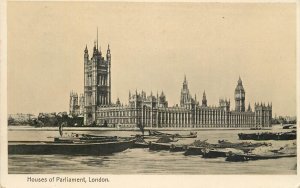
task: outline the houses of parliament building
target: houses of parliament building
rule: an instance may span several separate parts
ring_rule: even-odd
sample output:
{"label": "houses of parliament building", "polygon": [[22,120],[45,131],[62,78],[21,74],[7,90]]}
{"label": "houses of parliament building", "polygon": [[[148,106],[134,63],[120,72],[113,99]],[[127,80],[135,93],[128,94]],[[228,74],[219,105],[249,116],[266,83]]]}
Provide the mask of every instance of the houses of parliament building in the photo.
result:
{"label": "houses of parliament building", "polygon": [[118,98],[115,104],[111,101],[111,54],[109,46],[106,51],[105,57],[98,48],[98,40],[94,45],[91,57],[89,55],[87,46],[84,51],[84,95],[80,99],[82,105],[78,105],[74,104],[74,100],[70,99],[70,112],[75,113],[74,106],[78,109],[77,113],[84,115],[84,125],[94,125],[114,127],[133,127],[156,128],[265,128],[271,126],[272,112],[272,104],[255,103],[253,110],[249,104],[246,109],[245,102],[245,90],[241,78],[239,78],[234,92],[235,104],[234,111],[230,107],[230,100],[222,99],[219,100],[219,106],[209,106],[207,101],[205,91],[203,94],[202,101],[199,102],[196,97],[192,97],[188,87],[188,82],[185,76],[184,78],[181,90],[180,105],[169,107],[167,98],[164,92],[148,95],[143,91],[129,92],[128,100],[128,104],[122,105]]}

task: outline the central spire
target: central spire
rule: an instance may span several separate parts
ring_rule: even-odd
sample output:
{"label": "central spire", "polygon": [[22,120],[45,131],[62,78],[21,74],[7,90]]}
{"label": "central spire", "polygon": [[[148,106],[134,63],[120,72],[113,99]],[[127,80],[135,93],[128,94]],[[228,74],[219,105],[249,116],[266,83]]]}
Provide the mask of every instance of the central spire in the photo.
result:
{"label": "central spire", "polygon": [[238,84],[241,85],[242,85],[242,81],[240,75],[239,77]]}
{"label": "central spire", "polygon": [[98,49],[98,26],[97,28],[97,51]]}

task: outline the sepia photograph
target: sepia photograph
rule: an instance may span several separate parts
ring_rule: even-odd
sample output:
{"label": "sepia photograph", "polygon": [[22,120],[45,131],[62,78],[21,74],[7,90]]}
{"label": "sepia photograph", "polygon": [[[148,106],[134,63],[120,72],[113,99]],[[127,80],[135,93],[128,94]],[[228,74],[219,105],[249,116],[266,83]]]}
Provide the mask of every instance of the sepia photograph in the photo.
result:
{"label": "sepia photograph", "polygon": [[[6,130],[5,154],[8,175],[26,175],[24,181],[28,183],[45,182],[68,183],[111,182],[107,177],[78,177],[78,175],[153,175],[161,177],[168,175],[297,175],[297,86],[297,6],[296,2],[284,3],[166,2],[36,1],[8,1],[6,5],[7,49],[6,75],[7,93],[6,123],[0,126]],[[43,179],[37,175],[53,174],[57,177]]]}

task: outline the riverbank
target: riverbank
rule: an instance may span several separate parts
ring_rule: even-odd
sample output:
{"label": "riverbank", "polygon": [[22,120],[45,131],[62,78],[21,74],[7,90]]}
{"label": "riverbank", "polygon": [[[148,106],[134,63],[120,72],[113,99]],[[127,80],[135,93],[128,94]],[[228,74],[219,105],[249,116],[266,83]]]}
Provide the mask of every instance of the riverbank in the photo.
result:
{"label": "riverbank", "polygon": [[[132,128],[119,128],[101,127],[64,127],[63,130],[68,131],[140,131],[140,129],[136,127]],[[222,130],[226,131],[227,130],[250,130],[250,128],[145,128],[145,131],[150,130],[169,131],[196,131],[201,130],[205,131]],[[9,126],[8,129],[8,131],[28,131],[26,130],[35,131],[58,131],[58,127],[40,127],[22,126]],[[261,129],[264,130],[270,130],[273,128],[269,128],[267,129]]]}

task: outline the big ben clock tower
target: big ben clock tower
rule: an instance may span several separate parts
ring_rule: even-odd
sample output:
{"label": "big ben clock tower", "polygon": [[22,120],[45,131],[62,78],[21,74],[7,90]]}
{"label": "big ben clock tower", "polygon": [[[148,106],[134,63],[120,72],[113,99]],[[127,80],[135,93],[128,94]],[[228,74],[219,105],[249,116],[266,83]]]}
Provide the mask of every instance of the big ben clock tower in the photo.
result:
{"label": "big ben clock tower", "polygon": [[241,78],[239,77],[238,83],[235,90],[235,111],[240,112],[245,112],[245,91],[243,87]]}

